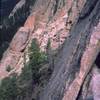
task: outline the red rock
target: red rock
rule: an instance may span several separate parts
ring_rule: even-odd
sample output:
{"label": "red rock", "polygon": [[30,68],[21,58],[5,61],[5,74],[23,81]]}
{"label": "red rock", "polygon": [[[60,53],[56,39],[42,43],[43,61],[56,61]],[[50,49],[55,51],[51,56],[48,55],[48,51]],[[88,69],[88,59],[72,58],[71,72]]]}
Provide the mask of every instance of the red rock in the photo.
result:
{"label": "red rock", "polygon": [[27,19],[24,25],[24,27],[28,28],[32,31],[33,31],[35,23],[35,15],[30,15]]}
{"label": "red rock", "polygon": [[22,27],[21,27],[15,35],[10,45],[10,49],[14,51],[18,52],[22,51],[25,47],[29,37],[30,33],[29,34],[29,29]]}

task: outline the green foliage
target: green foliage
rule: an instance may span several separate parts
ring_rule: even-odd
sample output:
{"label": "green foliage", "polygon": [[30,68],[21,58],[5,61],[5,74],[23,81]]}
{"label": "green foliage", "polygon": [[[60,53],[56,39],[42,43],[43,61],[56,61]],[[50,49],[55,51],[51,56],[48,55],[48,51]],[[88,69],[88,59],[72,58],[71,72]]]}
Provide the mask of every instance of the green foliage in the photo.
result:
{"label": "green foliage", "polygon": [[17,78],[16,75],[12,75],[14,76],[8,77],[2,80],[2,82],[0,86],[0,100],[15,100],[18,94],[18,88],[16,82]]}
{"label": "green foliage", "polygon": [[32,69],[32,73],[33,79],[35,82],[38,82],[41,75],[39,72],[40,68],[41,68],[41,64],[45,63],[47,61],[47,57],[45,53],[41,52],[38,44],[35,38],[32,42],[31,47],[29,49],[30,54],[29,55],[29,59],[30,59],[29,63],[29,67],[33,68]]}
{"label": "green foliage", "polygon": [[20,76],[19,75],[19,80],[20,84],[24,84],[26,82],[31,80],[32,78],[32,71],[31,67],[26,64],[22,69],[22,72]]}
{"label": "green foliage", "polygon": [[29,57],[30,61],[29,62],[30,66],[35,66],[39,64],[40,62],[39,63],[40,54],[40,50],[37,42],[35,38],[32,42],[31,47],[29,49],[29,54],[30,52]]}
{"label": "green foliage", "polygon": [[[2,80],[0,87],[0,100],[20,100],[16,98],[25,98],[29,93],[29,96],[31,92],[32,94],[32,86],[33,86],[32,82],[34,81],[34,83],[39,83],[40,81],[41,75],[40,70],[44,63],[46,63],[47,59],[47,57],[45,53],[41,52],[37,42],[35,39],[32,42],[31,47],[29,49],[29,62],[25,63],[24,68],[23,66],[22,72],[20,76],[15,75],[15,74]],[[7,71],[10,71],[11,67],[9,65],[7,68]]]}

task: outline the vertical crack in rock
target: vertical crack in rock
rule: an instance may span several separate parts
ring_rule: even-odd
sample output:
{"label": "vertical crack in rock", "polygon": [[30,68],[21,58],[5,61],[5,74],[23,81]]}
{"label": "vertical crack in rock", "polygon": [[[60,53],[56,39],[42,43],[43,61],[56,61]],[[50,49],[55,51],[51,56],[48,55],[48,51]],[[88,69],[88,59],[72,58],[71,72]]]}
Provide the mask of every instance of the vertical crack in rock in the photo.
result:
{"label": "vertical crack in rock", "polygon": [[[0,78],[3,78],[10,75],[14,72],[18,74],[20,74],[24,65],[24,60],[29,61],[29,58],[28,53],[29,55],[28,49],[32,42],[32,39],[36,38],[38,41],[41,51],[45,51],[47,44],[49,38],[50,40],[51,48],[56,51],[52,53],[58,52],[58,54],[55,59],[53,63],[54,69],[50,79],[47,85],[45,88],[41,86],[37,86],[35,87],[40,89],[36,95],[38,95],[39,100],[62,100],[65,91],[65,97],[66,95],[66,91],[67,93],[72,82],[72,84],[74,84],[73,82],[74,78],[78,78],[76,76],[80,79],[78,81],[79,85],[77,85],[77,81],[72,87],[77,86],[74,88],[78,91],[74,94],[74,90],[72,89],[73,94],[72,98],[77,98],[78,93],[83,82],[90,68],[82,67],[80,68],[81,65],[85,66],[84,62],[89,64],[87,65],[89,66],[93,65],[87,62],[83,59],[87,55],[84,55],[88,53],[89,55],[94,54],[94,58],[89,59],[87,58],[89,61],[92,60],[94,61],[95,58],[96,57],[94,53],[97,46],[93,46],[89,44],[86,49],[86,46],[89,42],[92,43],[90,37],[96,41],[94,38],[95,37],[92,33],[94,26],[96,26],[100,18],[100,0],[93,0],[91,3],[91,0],[20,0],[21,4],[20,3],[16,5],[9,17],[9,20],[11,20],[11,22],[5,23],[7,27],[6,26],[7,30],[3,29],[4,32],[12,33],[15,29],[16,31],[19,26],[19,21],[23,21],[21,25],[22,25],[25,20],[25,25],[18,29],[18,30],[14,36],[9,46],[9,47],[3,55],[2,59],[0,62]],[[8,72],[6,71],[6,67],[10,65],[15,68]],[[92,47],[94,47],[93,52],[89,52],[93,49],[88,49]],[[78,76],[75,74],[78,74],[79,68],[80,72]],[[29,17],[27,19],[28,14],[31,13]],[[34,5],[30,4],[33,1]],[[13,29],[13,31],[9,30],[10,28]],[[7,40],[9,37],[6,36]],[[96,87],[94,83],[94,88]],[[16,26],[17,27],[12,27],[12,26]],[[59,53],[58,51],[59,48]],[[33,95],[35,94],[34,92]]]}
{"label": "vertical crack in rock", "polygon": [[[75,23],[74,24],[70,32],[70,38],[65,41],[62,51],[60,52],[57,58],[57,61],[56,61],[54,70],[50,80],[48,84],[44,89],[44,90],[40,95],[40,100],[61,100],[63,96],[65,86],[67,83],[67,85],[65,90],[67,91],[70,81],[69,83],[67,82],[69,79],[72,80],[74,80],[70,78],[75,77],[72,73],[72,72],[74,73],[76,72],[72,69],[74,69],[79,66],[80,66],[79,61],[80,58],[83,53],[84,49],[85,51],[86,43],[89,39],[91,35],[91,30],[94,26],[94,22],[96,25],[100,17],[100,11],[99,9],[100,1],[98,1],[95,6],[93,10],[90,11],[93,11],[89,14],[90,15],[81,20],[77,20],[79,21]],[[73,54],[73,50],[74,52],[77,48],[79,53],[80,51],[80,54],[79,54],[75,52],[74,53],[76,54]],[[82,41],[78,44],[77,44],[80,39]],[[76,47],[79,47],[77,46],[82,47],[81,49]],[[81,39],[80,38],[80,34],[82,34]],[[82,11],[83,12],[85,12],[84,8]],[[91,7],[91,5],[88,6]],[[70,56],[74,55],[73,56],[73,57]]]}
{"label": "vertical crack in rock", "polygon": [[79,74],[76,78],[72,83],[69,88],[65,94],[64,98],[62,99],[65,100],[76,100],[77,97],[81,87],[84,80],[91,68],[93,63],[94,63],[95,60],[100,50],[100,22],[97,27],[96,26],[96,30],[95,28],[94,31],[91,37],[90,42],[82,57],[81,61],[80,70]]}

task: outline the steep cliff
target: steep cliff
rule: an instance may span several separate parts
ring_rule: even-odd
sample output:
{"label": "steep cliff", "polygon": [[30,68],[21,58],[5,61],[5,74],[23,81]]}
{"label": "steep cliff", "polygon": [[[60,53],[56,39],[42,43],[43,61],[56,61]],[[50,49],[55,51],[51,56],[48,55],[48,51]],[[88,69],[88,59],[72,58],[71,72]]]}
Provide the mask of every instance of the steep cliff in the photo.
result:
{"label": "steep cliff", "polygon": [[[0,15],[0,49],[1,47],[0,52],[0,60],[2,56],[2,54],[7,48],[8,48],[9,44],[11,41],[13,37],[19,28],[22,26],[29,15],[31,11],[31,6],[34,5],[35,1],[36,0],[31,0],[33,1],[29,0],[28,1],[26,0],[19,0],[15,2],[14,1],[11,3],[10,1],[2,1],[3,3],[1,3],[1,10],[2,9],[6,9],[3,11],[3,12],[8,14],[4,15]],[[12,6],[13,5],[9,5],[14,3],[17,3],[15,6],[14,5]],[[7,4],[4,6],[2,4],[5,3]],[[6,6],[10,6],[10,7],[3,8]],[[4,11],[7,10],[8,8],[9,12],[8,11]],[[13,9],[13,6],[15,7]],[[11,7],[11,10],[10,8]]]}
{"label": "steep cliff", "polygon": [[[80,12],[80,11],[76,10],[78,9],[82,10],[82,6],[79,8],[77,7],[80,7],[75,5],[77,4],[78,5],[82,3],[84,6],[84,2],[74,2],[74,1],[66,3],[65,1],[46,1],[44,1],[40,0],[36,1],[34,6],[30,9],[33,9],[30,16],[27,19],[23,27],[24,28],[19,29],[17,33],[15,35],[10,44],[10,46],[6,52],[9,52],[4,54],[4,56],[1,61],[1,65],[3,68],[9,66],[15,66],[16,64],[15,62],[14,65],[10,64],[10,60],[12,64],[12,61],[13,57],[10,58],[10,55],[13,53],[8,54],[12,51],[14,52],[14,55],[16,52],[18,53],[17,56],[23,53],[21,49],[22,47],[22,45],[24,50],[27,45],[27,42],[24,41],[28,41],[31,36],[31,41],[33,37],[34,38],[37,38],[38,41],[42,50],[45,51],[47,43],[49,38],[51,39],[51,46],[53,49],[57,49],[64,41],[67,36],[69,36],[68,33],[72,25],[76,19],[77,19]],[[9,18],[13,18],[15,13],[15,15],[16,15],[19,8],[23,9],[21,8],[25,5],[25,1],[21,0],[16,6],[13,10],[9,16]],[[18,22],[18,21],[19,20],[15,19],[16,17],[12,20],[14,21],[14,20]],[[24,32],[28,35],[24,35],[23,31]],[[21,17],[24,15],[20,15]],[[6,59],[10,59],[9,61]],[[17,62],[16,60],[13,61]],[[23,14],[22,11],[21,14]],[[21,34],[22,34],[23,34],[22,37]],[[15,55],[13,56],[17,57]],[[16,25],[15,22],[14,24]],[[19,35],[17,35],[18,33]],[[25,18],[25,15],[24,16]],[[8,57],[5,57],[6,56]]]}
{"label": "steep cliff", "polygon": [[[50,60],[47,66],[52,68],[51,79],[49,75],[49,82],[46,83],[37,93],[35,99],[40,100],[63,100],[61,99],[68,100],[87,100],[87,98],[91,95],[94,94],[94,98],[98,98],[97,97],[96,95],[100,95],[100,94],[95,93],[98,91],[98,82],[97,80],[96,85],[94,81],[99,78],[100,73],[96,74],[95,73],[95,66],[93,69],[91,68],[94,64],[97,56],[100,51],[100,45],[99,47],[100,37],[99,31],[100,25],[97,23],[100,23],[100,1],[98,0],[93,0],[91,3],[91,0],[32,0],[20,0],[16,5],[5,22],[2,24],[0,36],[1,45],[1,49],[4,45],[4,42],[8,42],[8,48],[2,52],[2,58],[0,62],[0,78],[2,79],[10,75],[14,72],[18,73],[19,75],[22,71],[23,66],[24,68],[24,61],[26,56],[26,62],[29,62],[30,58],[29,57],[29,51],[28,51],[33,39],[37,39],[38,44],[41,49],[41,52],[44,52],[49,53],[48,59]],[[96,44],[98,39],[99,43],[95,46],[93,45],[91,47],[91,41],[93,41],[92,43],[96,42]],[[10,71],[10,72],[6,70],[8,66],[10,66],[14,69]],[[48,41],[50,41],[50,48],[52,48],[48,51],[47,52]],[[79,87],[74,80],[74,79],[79,81]],[[91,88],[92,87],[94,88],[92,89],[97,89],[97,91],[94,93]],[[35,91],[32,95],[33,99],[36,92]],[[92,78],[91,78],[93,75],[93,81],[94,82],[90,82]],[[88,93],[89,88],[92,93]],[[90,52],[89,59],[87,56]],[[51,58],[53,57],[52,56],[56,55],[56,57]],[[96,40],[94,41],[95,36],[97,40]],[[88,50],[87,48],[89,48],[89,53],[88,52],[87,54]],[[87,59],[83,61],[83,59],[87,58]],[[80,74],[81,68],[82,70],[81,74]],[[35,87],[39,88],[39,85]],[[90,86],[91,83],[94,85]],[[36,89],[33,88],[34,92]],[[75,88],[73,90],[73,87],[77,87]],[[85,69],[86,66],[87,66],[87,69]],[[93,53],[91,53],[92,51],[93,49]],[[84,65],[85,67],[81,67]],[[92,76],[90,75],[92,72]],[[81,79],[80,77],[82,77],[82,81]],[[85,85],[88,84],[88,86]],[[83,56],[86,55],[85,57]],[[94,58],[93,60],[91,59]],[[78,77],[79,79],[76,78]],[[79,73],[79,77],[78,76]],[[96,86],[97,83],[97,87]]]}

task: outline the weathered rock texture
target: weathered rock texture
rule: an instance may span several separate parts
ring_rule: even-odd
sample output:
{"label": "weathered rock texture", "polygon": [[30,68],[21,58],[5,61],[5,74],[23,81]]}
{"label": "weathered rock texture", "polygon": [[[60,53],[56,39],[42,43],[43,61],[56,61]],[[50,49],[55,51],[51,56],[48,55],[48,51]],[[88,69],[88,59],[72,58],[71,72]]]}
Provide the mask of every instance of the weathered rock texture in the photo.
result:
{"label": "weathered rock texture", "polygon": [[[23,26],[25,21],[29,15],[31,11],[31,6],[34,5],[35,1],[36,0],[27,0],[29,1],[25,0],[19,0],[19,1],[9,15],[9,16],[2,20],[2,23],[0,23],[0,60],[2,56],[2,54],[7,48],[9,45],[7,45],[7,47],[5,47],[5,44],[8,44],[10,43],[13,37],[20,27]],[[2,50],[2,48],[6,48],[5,50]],[[11,1],[6,1],[9,2]]]}
{"label": "weathered rock texture", "polygon": [[[31,16],[30,16],[28,20],[27,19],[25,24],[23,28],[22,26],[17,32],[13,38],[8,49],[7,50],[4,54],[0,64],[0,66],[2,69],[0,73],[2,79],[2,75],[4,78],[5,76],[1,74],[6,73],[5,75],[8,75],[8,71],[7,73],[6,68],[9,66],[16,68],[15,69],[14,71],[11,72],[13,72],[17,69],[19,68],[19,62],[20,60],[23,56],[23,52],[28,44],[28,42],[29,42],[32,30],[33,28],[34,30],[34,16],[32,19]],[[32,22],[30,23],[30,17]],[[26,24],[27,22],[27,26]],[[32,23],[32,26],[31,24]]]}
{"label": "weathered rock texture", "polygon": [[72,83],[71,85],[65,94],[64,98],[62,99],[65,100],[76,100],[79,93],[81,87],[85,78],[91,69],[92,66],[100,50],[100,22],[97,27],[95,27],[94,31],[91,36],[90,41],[90,42],[82,57],[81,61],[79,74],[76,78]]}
{"label": "weathered rock texture", "polygon": [[[98,42],[94,39],[94,37],[99,39],[100,35],[98,31],[100,25],[98,24],[100,19],[100,0],[88,0],[38,0],[34,1],[34,6],[29,6],[30,1],[32,0],[21,0],[19,4],[16,5],[9,17],[10,19],[11,17],[14,24],[15,26],[16,24],[16,20],[19,21],[18,19],[23,16],[24,17],[30,13],[26,11],[30,9],[31,9],[31,13],[30,15],[25,22],[18,30],[14,36],[7,51],[5,52],[0,63],[0,78],[3,78],[14,72],[20,73],[23,66],[24,57],[24,53],[27,54],[28,48],[29,47],[31,43],[33,38],[37,38],[41,51],[46,51],[46,48],[48,41],[49,38],[51,42],[51,46],[52,50],[56,50],[60,47],[59,53],[58,53],[56,61],[54,64],[54,69],[50,79],[47,85],[44,89],[40,94],[38,98],[40,100],[62,100],[65,91],[65,99],[63,100],[74,100],[79,97],[80,99],[82,97],[77,94],[80,92],[84,94],[83,98],[79,100],[86,100],[85,92],[83,91],[79,91],[80,89],[84,90],[84,86],[86,91],[87,90],[88,90],[85,84],[86,83],[87,85],[89,79],[87,78],[88,76],[88,72],[90,72],[90,69],[99,51],[99,46],[95,45],[94,43]],[[75,93],[71,94],[72,99],[66,98],[66,92],[69,92],[69,88],[71,83],[75,82],[73,81],[77,73],[79,73],[79,77],[81,82],[79,82],[80,86],[75,89],[77,90]],[[90,59],[86,58],[89,60],[84,60],[88,55],[87,56],[87,50],[91,56],[91,46],[92,48],[91,43],[93,43],[94,44],[93,49],[93,54],[95,57],[90,56],[92,57]],[[10,66],[14,68],[11,72],[7,72],[6,69],[7,66]],[[22,10],[22,14],[21,12],[19,17],[17,16],[20,8]],[[94,27],[97,26],[97,31],[93,33]],[[86,63],[89,64],[87,68],[85,65]],[[83,65],[85,69],[81,69]],[[97,98],[96,94],[93,98]],[[83,83],[83,88],[81,87],[82,83]],[[93,88],[95,88],[95,84],[94,83]],[[96,47],[98,51],[96,53]],[[93,39],[95,40],[91,41],[93,37]],[[95,33],[96,33],[96,37],[95,37]],[[84,84],[83,82],[84,80],[85,80]],[[80,60],[82,59],[85,61]],[[18,17],[13,17],[16,16]],[[6,28],[8,27],[7,25]],[[85,51],[86,53],[83,52]]]}
{"label": "weathered rock texture", "polygon": [[[99,4],[100,6],[100,1],[94,0],[95,5],[94,5],[90,3],[92,1],[88,0],[85,5],[82,11],[78,20],[73,26],[70,32],[71,37],[65,41],[65,43],[62,50],[59,55],[58,58],[57,62],[56,62],[54,70],[50,80],[47,86],[42,93],[40,97],[40,100],[61,100],[63,96],[64,90],[67,91],[70,84],[75,76],[75,74],[79,68],[80,66],[80,59],[85,49],[86,45],[87,41],[88,42],[92,32],[90,31],[94,29],[93,28],[97,23],[99,20],[100,16],[99,12],[100,12]],[[66,85],[66,90],[65,87],[65,83]],[[88,13],[88,17],[87,15]],[[85,17],[82,17],[83,16]]]}
{"label": "weathered rock texture", "polygon": [[[40,45],[42,51],[45,51],[48,41],[49,38],[51,41],[51,45],[52,49],[56,49],[63,44],[64,40],[69,36],[69,31],[72,26],[72,25],[78,16],[85,2],[86,1],[81,2],[81,1],[74,3],[76,2],[73,1],[65,3],[65,0],[64,2],[59,0],[60,1],[56,1],[50,0],[52,1],[47,1],[46,0],[44,4],[43,2],[45,1],[39,0],[37,0],[34,6],[33,5],[33,10],[29,17],[27,19],[23,27],[20,28],[15,35],[12,40],[8,49],[4,54],[1,61],[0,67],[2,66],[4,70],[5,70],[7,66],[11,66],[15,67],[15,69],[21,68],[23,61],[23,53],[27,45],[31,43],[31,40],[36,37]],[[25,0],[21,0],[15,7],[9,16],[9,18],[13,18],[13,21],[16,20],[14,21],[18,20],[13,17],[16,15],[17,15],[17,11],[20,9],[24,9],[23,8],[26,3],[26,1]],[[78,4],[82,4],[82,6],[80,8],[78,7],[80,6],[76,6],[76,3]],[[16,59],[17,60],[12,60],[13,58],[13,54]],[[80,11],[77,10],[77,9],[80,9]],[[7,73],[9,72],[4,71]],[[76,13],[75,10],[75,8],[76,9]],[[9,59],[11,60],[6,60]],[[16,65],[17,64],[19,65]],[[1,76],[2,78],[2,75]],[[4,78],[4,75],[3,76]]]}

